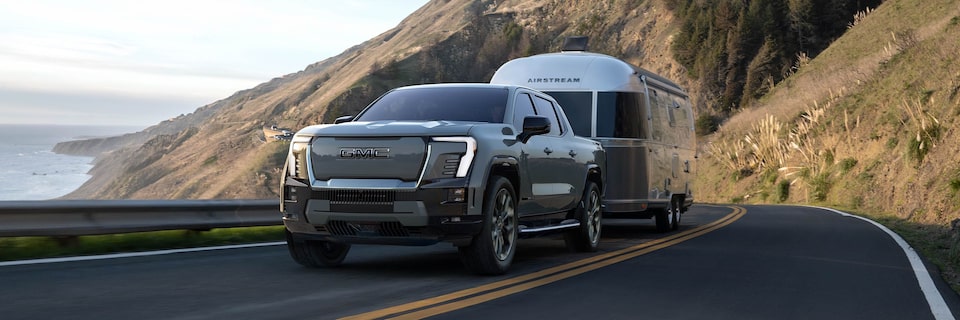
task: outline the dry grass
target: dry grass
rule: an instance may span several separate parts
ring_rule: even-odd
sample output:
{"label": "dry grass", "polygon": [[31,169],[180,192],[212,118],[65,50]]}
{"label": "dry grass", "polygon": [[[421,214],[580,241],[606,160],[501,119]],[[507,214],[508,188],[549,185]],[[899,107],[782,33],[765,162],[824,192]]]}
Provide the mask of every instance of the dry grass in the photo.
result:
{"label": "dry grass", "polygon": [[866,10],[860,11],[854,15],[853,20],[848,24],[848,28],[852,28],[859,24],[861,22],[866,18],[866,16],[873,12],[873,8],[867,8]]}
{"label": "dry grass", "polygon": [[[930,149],[935,148],[941,134],[941,124],[939,120],[925,109],[922,101],[919,98],[912,102],[904,100],[900,106],[908,115],[913,128],[912,132],[914,137],[909,144],[908,154],[919,162],[923,162],[924,158],[930,151]],[[905,122],[903,126],[909,126]]]}
{"label": "dry grass", "polygon": [[[824,103],[814,102],[812,106],[808,106],[793,122],[786,123],[769,114],[761,120],[753,124],[750,130],[739,139],[719,138],[708,145],[709,154],[718,162],[738,176],[774,169],[793,184],[801,183],[809,189],[816,190],[820,179],[824,178],[827,170],[834,162],[833,148],[826,147],[837,144],[833,140],[829,143],[815,132],[821,126],[827,117],[828,110],[835,106],[846,90],[829,90],[831,96]],[[845,117],[844,126],[848,132],[851,128],[849,119]]]}

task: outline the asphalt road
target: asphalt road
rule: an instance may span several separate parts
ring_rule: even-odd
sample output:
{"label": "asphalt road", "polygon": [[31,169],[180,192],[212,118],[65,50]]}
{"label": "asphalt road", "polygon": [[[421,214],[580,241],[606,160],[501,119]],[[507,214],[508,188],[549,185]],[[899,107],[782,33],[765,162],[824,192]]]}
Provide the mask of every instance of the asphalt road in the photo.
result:
{"label": "asphalt road", "polygon": [[283,246],[274,246],[141,257],[0,267],[0,319],[328,319],[354,316],[451,319],[528,318],[579,319],[934,319],[934,311],[954,319],[960,312],[960,298],[933,275],[945,307],[933,311],[903,250],[885,232],[866,222],[813,208],[764,206],[732,207],[696,206],[686,214],[680,231],[664,234],[654,233],[652,221],[607,221],[599,253],[572,253],[557,239],[522,239],[511,273],[496,277],[478,277],[467,272],[458,261],[456,249],[446,244],[424,247],[355,246],[342,267],[333,269],[307,269],[293,263]]}

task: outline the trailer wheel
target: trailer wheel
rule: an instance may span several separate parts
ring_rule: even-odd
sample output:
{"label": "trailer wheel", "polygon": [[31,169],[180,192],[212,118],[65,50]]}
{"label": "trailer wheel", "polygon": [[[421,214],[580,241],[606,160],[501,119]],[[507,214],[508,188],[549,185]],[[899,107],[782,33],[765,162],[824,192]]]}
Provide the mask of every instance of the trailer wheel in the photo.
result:
{"label": "trailer wheel", "polygon": [[596,251],[599,243],[601,231],[601,217],[599,189],[595,183],[588,181],[585,187],[583,196],[580,203],[581,204],[575,211],[575,217],[580,223],[580,227],[566,231],[564,237],[567,247],[579,252],[591,252]]}
{"label": "trailer wheel", "polygon": [[665,208],[655,213],[655,217],[656,231],[662,233],[670,231],[672,227],[671,224],[672,216],[668,213],[670,213],[669,208]]}
{"label": "trailer wheel", "polygon": [[671,223],[670,230],[677,230],[679,229],[682,213],[682,208],[683,202],[682,197],[676,196],[671,199],[671,203],[668,209],[670,212],[671,219]]}

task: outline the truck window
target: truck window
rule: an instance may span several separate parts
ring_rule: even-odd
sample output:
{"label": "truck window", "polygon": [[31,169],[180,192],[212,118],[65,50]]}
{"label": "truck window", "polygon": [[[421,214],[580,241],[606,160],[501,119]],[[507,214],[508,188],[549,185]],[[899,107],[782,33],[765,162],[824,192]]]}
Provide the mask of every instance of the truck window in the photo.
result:
{"label": "truck window", "polygon": [[631,92],[599,92],[597,98],[597,110],[596,131],[598,137],[629,138],[644,138],[643,119],[641,110],[643,94]]}
{"label": "truck window", "polygon": [[554,98],[563,110],[566,115],[575,134],[584,137],[592,137],[592,107],[593,101],[592,92],[556,91],[558,92],[545,92]]}
{"label": "truck window", "polygon": [[385,94],[371,105],[358,116],[357,121],[400,120],[420,121],[441,120],[502,123],[509,90],[505,88],[455,87],[435,87],[431,88],[419,88],[394,90]]}
{"label": "truck window", "polygon": [[546,117],[550,120],[551,124],[551,130],[549,135],[558,136],[563,134],[563,129],[558,115],[552,102],[541,97],[537,96],[533,96],[533,100],[538,114],[539,115]]}
{"label": "truck window", "polygon": [[519,134],[522,130],[523,119],[527,116],[532,116],[536,114],[530,95],[526,93],[517,94],[517,98],[515,102],[514,115],[514,126]]}

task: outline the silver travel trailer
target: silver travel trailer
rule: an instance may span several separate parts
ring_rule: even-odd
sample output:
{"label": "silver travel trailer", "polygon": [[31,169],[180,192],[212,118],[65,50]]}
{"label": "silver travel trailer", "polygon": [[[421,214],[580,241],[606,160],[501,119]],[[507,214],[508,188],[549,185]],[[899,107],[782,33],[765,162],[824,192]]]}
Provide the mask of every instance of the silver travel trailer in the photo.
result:
{"label": "silver travel trailer", "polygon": [[575,134],[599,141],[607,153],[607,186],[603,203],[604,216],[614,218],[655,218],[658,231],[677,230],[681,214],[693,203],[694,195],[691,189],[697,159],[693,111],[687,94],[674,82],[614,57],[602,54],[586,52],[586,37],[573,37],[567,39],[561,52],[536,55],[512,60],[500,66],[490,83],[522,85],[545,92],[555,98],[568,116]]}

